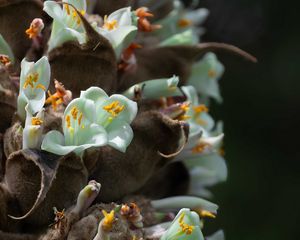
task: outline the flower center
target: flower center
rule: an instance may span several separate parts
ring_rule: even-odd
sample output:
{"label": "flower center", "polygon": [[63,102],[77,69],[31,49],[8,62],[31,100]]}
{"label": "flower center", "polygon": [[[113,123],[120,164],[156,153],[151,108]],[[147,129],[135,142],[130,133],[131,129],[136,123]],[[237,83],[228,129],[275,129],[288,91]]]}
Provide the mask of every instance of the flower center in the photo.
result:
{"label": "flower center", "polygon": [[31,73],[27,75],[25,82],[23,86],[23,89],[26,89],[29,85],[32,89],[35,88],[39,88],[44,90],[46,89],[44,85],[40,84],[37,84],[35,87],[34,84],[37,83],[39,76],[39,74],[35,72],[36,73]]}
{"label": "flower center", "polygon": [[120,102],[118,101],[113,101],[113,102],[103,107],[103,109],[112,115],[112,117],[115,117],[124,110],[125,106],[124,105],[120,105]]}
{"label": "flower center", "polygon": [[[73,125],[77,123],[80,128],[84,129],[84,125],[80,124],[82,123],[83,114],[81,111],[80,113],[78,109],[75,105],[71,110],[70,112],[71,113],[66,115],[65,120],[67,124],[67,128],[72,132],[74,131],[74,126],[71,125]],[[73,124],[72,123],[73,120]]]}
{"label": "flower center", "polygon": [[193,106],[193,108],[195,115],[196,122],[201,125],[205,125],[207,124],[205,120],[204,122],[204,120],[200,118],[201,113],[208,112],[208,108],[205,105],[201,104],[203,105]]}
{"label": "flower center", "polygon": [[199,153],[203,153],[206,148],[209,147],[210,147],[210,145],[206,143],[201,143],[192,148],[192,153],[196,153],[195,154]]}
{"label": "flower center", "polygon": [[217,75],[216,71],[214,69],[210,69],[208,72],[208,76],[211,78],[215,78]]}
{"label": "flower center", "polygon": [[186,234],[187,235],[193,234],[192,233],[195,227],[187,224],[186,223],[185,224],[183,220],[184,216],[184,213],[181,214],[183,215],[181,215],[179,220],[179,224],[181,228],[181,232]]}
{"label": "flower center", "polygon": [[37,117],[32,117],[31,122],[32,125],[37,126],[38,126],[42,125],[43,121],[41,118]]}
{"label": "flower center", "polygon": [[182,28],[187,27],[191,25],[192,25],[192,21],[184,18],[181,19],[177,22],[178,26]]}
{"label": "flower center", "polygon": [[118,22],[119,21],[115,20],[108,21],[108,18],[106,14],[104,17],[104,23],[103,28],[108,30],[110,31],[116,29],[118,26]]}

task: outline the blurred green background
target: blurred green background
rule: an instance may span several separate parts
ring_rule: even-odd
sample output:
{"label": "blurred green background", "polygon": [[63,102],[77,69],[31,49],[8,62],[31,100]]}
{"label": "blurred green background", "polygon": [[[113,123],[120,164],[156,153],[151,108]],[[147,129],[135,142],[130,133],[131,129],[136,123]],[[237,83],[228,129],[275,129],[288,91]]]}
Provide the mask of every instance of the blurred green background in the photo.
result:
{"label": "blurred green background", "polygon": [[300,55],[299,12],[296,7],[296,1],[261,0],[200,0],[200,6],[208,8],[211,13],[205,24],[207,31],[203,40],[231,43],[240,47],[256,56],[259,61],[256,65],[232,55],[223,53],[217,54],[226,67],[226,72],[220,83],[224,101],[223,105],[213,104],[212,113],[218,119],[223,119],[225,123],[225,155],[229,169],[229,178],[227,182],[219,185],[213,189],[215,196],[214,201],[220,204],[220,211],[216,220],[209,221],[207,233],[212,232],[219,227],[225,229],[226,240],[266,240],[299,239],[300,207],[300,148],[299,144],[300,104],[300,79],[295,76],[300,76]]}

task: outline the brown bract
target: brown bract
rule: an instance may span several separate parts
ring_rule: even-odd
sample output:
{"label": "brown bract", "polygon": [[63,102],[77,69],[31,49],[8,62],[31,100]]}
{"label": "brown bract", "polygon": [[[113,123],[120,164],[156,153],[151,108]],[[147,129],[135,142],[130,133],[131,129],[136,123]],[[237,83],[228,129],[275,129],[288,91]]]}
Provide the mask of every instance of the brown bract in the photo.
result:
{"label": "brown bract", "polygon": [[15,57],[19,60],[23,59],[27,51],[31,45],[31,40],[27,38],[25,31],[28,27],[33,19],[42,16],[43,8],[43,2],[39,0],[0,0],[0,32],[4,38],[11,47]]}
{"label": "brown bract", "polygon": [[[55,48],[48,53],[49,60],[51,67],[51,78],[52,80],[56,79],[61,82],[63,82],[66,88],[72,91],[74,98],[79,96],[81,90],[86,89],[92,86],[96,86],[100,87],[108,93],[112,93],[116,87],[117,62],[113,48],[107,39],[97,33],[82,15],[81,13],[77,11],[78,16],[80,17],[86,32],[87,38],[87,43],[82,45],[74,41],[65,42],[62,46]],[[50,86],[52,93],[54,90],[53,80]]]}
{"label": "brown bract", "polygon": [[11,217],[19,220],[24,219],[23,223],[27,224],[27,231],[41,230],[53,222],[53,210],[54,205],[58,209],[66,209],[74,204],[80,191],[85,185],[87,181],[87,171],[79,157],[72,153],[62,157],[42,151],[26,149],[15,152],[7,159],[5,178],[5,182],[9,191],[15,196],[20,208],[20,213]]}
{"label": "brown bract", "polygon": [[17,90],[14,85],[10,79],[9,73],[0,63],[0,104],[1,114],[0,129],[0,133],[4,133],[4,132],[11,124],[13,116],[16,110],[17,100]]}

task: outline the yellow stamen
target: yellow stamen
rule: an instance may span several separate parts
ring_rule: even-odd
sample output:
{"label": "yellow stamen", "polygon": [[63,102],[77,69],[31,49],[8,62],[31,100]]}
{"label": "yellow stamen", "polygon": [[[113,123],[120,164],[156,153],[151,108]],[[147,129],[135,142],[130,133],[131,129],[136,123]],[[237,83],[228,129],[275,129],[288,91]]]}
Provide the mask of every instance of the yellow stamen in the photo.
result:
{"label": "yellow stamen", "polygon": [[31,122],[32,125],[37,126],[38,126],[42,125],[43,121],[41,118],[37,117],[32,117]]}
{"label": "yellow stamen", "polygon": [[197,145],[193,148],[192,149],[192,153],[203,153],[206,148],[210,146],[209,144],[205,143],[201,143]]}
{"label": "yellow stamen", "polygon": [[71,123],[70,120],[71,122],[70,115],[67,115],[65,119],[65,120],[67,123],[67,127],[70,128],[71,127]]}
{"label": "yellow stamen", "polygon": [[81,123],[83,115],[81,112],[78,119],[78,125],[81,125]]}
{"label": "yellow stamen", "polygon": [[69,14],[70,16],[70,9],[69,5],[66,4],[64,5],[68,16]]}
{"label": "yellow stamen", "polygon": [[200,209],[197,209],[193,211],[197,212],[200,217],[203,218],[209,217],[210,218],[216,218],[216,215],[209,211]]}
{"label": "yellow stamen", "polygon": [[217,75],[216,71],[214,69],[210,69],[208,72],[208,76],[211,78],[215,78]]}
{"label": "yellow stamen", "polygon": [[78,110],[76,106],[74,106],[71,110],[71,114],[74,120],[77,120]]}
{"label": "yellow stamen", "polygon": [[102,108],[113,116],[111,117],[116,117],[119,113],[123,111],[125,107],[124,105],[120,105],[120,102],[118,101],[113,101],[112,103],[107,105]]}
{"label": "yellow stamen", "polygon": [[114,210],[113,210],[109,213],[108,213],[104,210],[102,210],[102,212],[104,216],[103,224],[102,226],[105,231],[110,231],[114,222],[115,219],[114,214]]}
{"label": "yellow stamen", "polygon": [[184,217],[184,213],[182,213],[179,219],[179,224],[181,228],[181,232],[186,233],[184,234],[188,235],[192,234],[193,230],[194,230],[195,226],[189,225],[185,223],[184,223],[183,219]]}
{"label": "yellow stamen", "polygon": [[36,89],[40,88],[41,89],[44,91],[46,91],[46,89],[44,85],[40,84],[39,83],[36,87]]}
{"label": "yellow stamen", "polygon": [[187,27],[191,25],[192,25],[192,21],[184,18],[182,19],[181,19],[177,22],[178,26],[182,28]]}
{"label": "yellow stamen", "polygon": [[104,23],[103,28],[108,30],[110,31],[116,29],[118,24],[117,20],[108,21],[108,18],[106,14],[104,17]]}
{"label": "yellow stamen", "polygon": [[23,86],[24,90],[25,89],[29,86],[32,88],[34,88],[34,83],[38,81],[39,74],[37,73],[31,73],[27,75],[25,82]]}
{"label": "yellow stamen", "polygon": [[208,108],[204,105],[199,105],[197,106],[193,106],[193,109],[196,114],[199,114],[203,112],[208,112]]}

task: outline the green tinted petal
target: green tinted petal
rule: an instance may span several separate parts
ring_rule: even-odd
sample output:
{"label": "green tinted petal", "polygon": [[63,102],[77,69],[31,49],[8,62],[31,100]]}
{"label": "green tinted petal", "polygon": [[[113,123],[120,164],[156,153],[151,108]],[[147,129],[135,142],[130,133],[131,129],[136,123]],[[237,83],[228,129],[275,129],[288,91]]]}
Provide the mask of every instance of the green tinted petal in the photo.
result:
{"label": "green tinted petal", "polygon": [[108,145],[109,145],[118,150],[122,152],[126,152],[126,150],[133,138],[133,131],[129,124],[123,121],[119,120],[120,121],[114,121],[107,127],[108,139]]}
{"label": "green tinted petal", "polygon": [[194,33],[192,29],[188,29],[180,33],[175,34],[166,39],[161,42],[160,42],[159,46],[168,46],[185,45],[192,45],[197,44],[199,40],[197,39],[199,38],[197,34]]}
{"label": "green tinted petal", "polygon": [[122,94],[126,96],[127,97],[133,99],[135,96],[135,90],[138,89],[142,91],[142,98],[149,99],[157,99],[163,97],[178,96],[182,96],[181,92],[177,86],[179,82],[179,78],[176,76],[172,76],[174,77],[168,78],[151,80],[140,83],[135,85],[131,87]]}
{"label": "green tinted petal", "polygon": [[108,99],[108,95],[105,92],[105,91],[98,87],[90,87],[90,88],[84,91],[81,91],[80,98],[84,98],[89,99],[95,102],[95,104],[98,104]]}
{"label": "green tinted petal", "polygon": [[60,132],[54,130],[49,132],[45,135],[45,136],[41,146],[41,149],[58,155],[65,155],[71,152],[77,148],[77,146],[65,146],[64,137]]}

